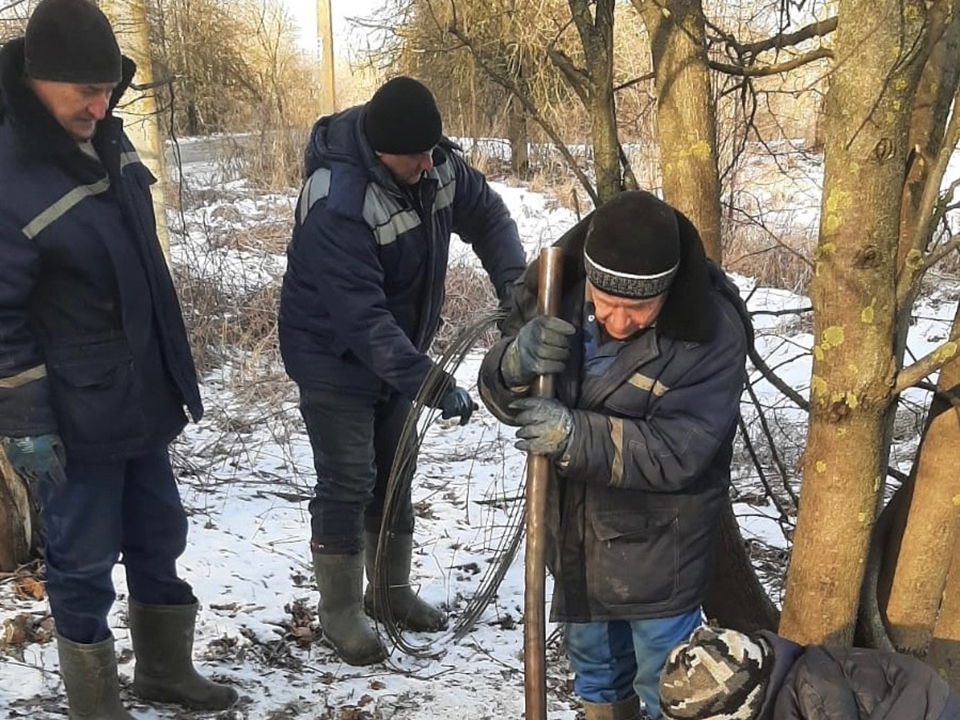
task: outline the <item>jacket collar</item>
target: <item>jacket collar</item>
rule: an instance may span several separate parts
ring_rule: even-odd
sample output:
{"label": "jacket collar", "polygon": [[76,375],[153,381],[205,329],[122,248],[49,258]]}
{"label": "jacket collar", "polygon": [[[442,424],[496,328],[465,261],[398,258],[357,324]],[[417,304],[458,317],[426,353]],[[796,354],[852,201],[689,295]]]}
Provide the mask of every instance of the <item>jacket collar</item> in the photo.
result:
{"label": "jacket collar", "polygon": [[[76,142],[60,125],[36,96],[25,80],[24,38],[20,37],[4,44],[0,51],[0,123],[9,122],[16,137],[18,150],[30,157],[59,164],[83,181],[103,176],[103,171],[95,160],[81,151]],[[112,95],[106,119],[98,123],[94,144],[100,151],[104,134],[115,134],[120,124],[111,113],[130,84],[136,71],[136,64],[126,56],[122,58],[122,78]]]}
{"label": "jacket collar", "polygon": [[756,720],[770,720],[773,715],[773,710],[778,695],[790,670],[803,653],[805,648],[768,631],[759,631],[760,637],[770,645],[773,655],[773,667],[770,675],[761,709]]}

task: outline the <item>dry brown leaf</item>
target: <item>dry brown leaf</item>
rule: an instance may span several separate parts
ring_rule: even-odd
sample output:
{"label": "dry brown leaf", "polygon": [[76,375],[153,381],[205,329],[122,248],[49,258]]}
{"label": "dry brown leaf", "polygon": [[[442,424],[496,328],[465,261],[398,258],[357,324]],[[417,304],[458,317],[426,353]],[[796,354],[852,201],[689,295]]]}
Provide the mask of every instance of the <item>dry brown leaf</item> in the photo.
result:
{"label": "dry brown leaf", "polygon": [[24,576],[16,580],[14,587],[14,593],[18,599],[25,600],[32,600],[41,601],[46,597],[44,585],[33,577],[29,576]]}
{"label": "dry brown leaf", "polygon": [[33,623],[31,616],[25,614],[21,614],[11,618],[4,620],[2,639],[4,645],[21,645],[27,643],[30,639],[32,635]]}

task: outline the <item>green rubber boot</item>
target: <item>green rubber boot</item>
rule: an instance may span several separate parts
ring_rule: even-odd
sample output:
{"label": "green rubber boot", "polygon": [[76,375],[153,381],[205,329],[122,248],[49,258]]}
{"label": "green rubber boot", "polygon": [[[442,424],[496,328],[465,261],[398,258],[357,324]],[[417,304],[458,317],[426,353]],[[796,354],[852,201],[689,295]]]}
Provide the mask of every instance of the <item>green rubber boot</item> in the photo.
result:
{"label": "green rubber boot", "polygon": [[368,665],[382,661],[388,656],[386,650],[364,614],[362,602],[363,558],[360,553],[353,555],[330,555],[313,552],[313,560],[316,579],[320,591],[319,614],[324,637],[332,644],[343,661],[352,665]]}
{"label": "green rubber boot", "polygon": [[137,720],[120,704],[116,657],[113,636],[94,644],[79,644],[58,636],[57,644],[61,673],[67,692],[70,720]]}
{"label": "green rubber boot", "polygon": [[198,605],[150,605],[140,603],[131,598],[129,602],[129,622],[136,663],[135,668],[134,691],[140,697],[151,702],[172,703],[194,710],[225,710],[238,700],[238,692],[232,687],[215,683],[201,676],[194,667],[192,656],[195,626]]}
{"label": "green rubber boot", "polygon": [[380,568],[382,580],[376,576],[375,568],[378,538],[377,533],[367,532],[365,536],[365,550],[367,574],[369,582],[364,598],[364,606],[367,613],[373,617],[383,619],[378,604],[383,598],[382,582],[386,583],[390,606],[394,621],[410,630],[421,632],[436,632],[447,628],[447,620],[443,612],[420,599],[410,586],[410,576],[413,541],[411,534],[391,534],[385,550],[384,567]]}

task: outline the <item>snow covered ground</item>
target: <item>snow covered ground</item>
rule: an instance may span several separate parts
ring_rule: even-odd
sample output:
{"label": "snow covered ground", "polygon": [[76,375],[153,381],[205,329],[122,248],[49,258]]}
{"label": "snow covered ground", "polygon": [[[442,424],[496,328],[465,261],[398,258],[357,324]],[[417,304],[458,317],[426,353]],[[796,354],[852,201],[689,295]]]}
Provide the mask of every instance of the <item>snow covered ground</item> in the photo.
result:
{"label": "snow covered ground", "polygon": [[[318,637],[315,608],[318,597],[310,566],[308,502],[312,485],[312,454],[297,411],[294,387],[272,376],[260,402],[233,387],[238,366],[229,362],[205,375],[202,386],[208,417],[188,429],[172,449],[190,522],[189,545],[180,565],[202,604],[194,655],[204,671],[237,686],[242,699],[238,707],[215,717],[226,719],[330,718],[337,720],[454,718],[479,720],[523,715],[522,633],[523,569],[519,560],[510,567],[494,601],[465,638],[410,636],[413,644],[432,642],[437,655],[418,659],[395,651],[387,663],[367,668],[344,666]],[[418,514],[414,574],[424,598],[446,607],[455,623],[468,610],[500,556],[503,542],[516,522],[524,458],[511,446],[512,434],[482,408],[467,427],[434,422],[422,445],[414,497]],[[293,195],[256,196],[242,181],[221,182],[213,165],[197,161],[185,167],[195,199],[182,213],[171,212],[170,227],[188,230],[173,247],[174,264],[189,265],[193,274],[219,280],[226,291],[242,293],[277,284],[286,263],[278,245],[260,243],[249,227],[269,225],[285,233],[295,199]],[[810,304],[806,299],[782,290],[756,287],[751,278],[735,278],[754,312],[760,353],[788,384],[806,395],[812,339],[808,317],[776,313]],[[6,644],[0,636],[0,716],[52,718],[67,716],[53,642],[30,641]],[[495,183],[517,221],[530,257],[572,224],[576,217],[546,196],[520,187]],[[774,551],[788,547],[776,508],[760,489],[751,466],[735,468],[738,513],[745,536]],[[205,715],[139,703],[128,690],[132,669],[123,567],[114,572],[119,599],[110,618],[117,640],[124,697],[140,718],[191,718]],[[26,598],[31,584],[16,576],[0,583],[0,618],[9,634],[17,616],[43,638],[49,635],[46,601]],[[787,445],[802,448],[802,414],[754,371],[755,390]],[[955,303],[934,298],[926,303],[912,332],[912,351],[918,357],[944,339]],[[576,714],[566,666],[555,638],[549,645],[548,703],[550,720],[572,720]],[[457,371],[461,383],[473,388],[481,355],[474,351]],[[469,249],[458,243],[451,262],[471,264]],[[756,418],[754,408],[745,401],[744,417]]]}

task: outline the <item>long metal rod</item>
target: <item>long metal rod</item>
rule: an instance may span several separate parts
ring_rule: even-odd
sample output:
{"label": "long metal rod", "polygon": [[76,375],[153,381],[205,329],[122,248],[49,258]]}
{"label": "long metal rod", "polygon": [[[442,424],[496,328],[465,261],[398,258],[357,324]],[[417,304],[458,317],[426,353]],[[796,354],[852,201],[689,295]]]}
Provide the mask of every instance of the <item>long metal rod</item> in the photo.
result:
{"label": "long metal rod", "polygon": [[[525,720],[546,720],[546,684],[545,661],[546,632],[545,609],[545,539],[546,491],[551,468],[549,458],[530,454],[527,463],[527,509],[525,567],[524,622]],[[540,314],[555,316],[559,310],[562,273],[562,249],[546,248],[540,252],[539,273],[538,310]],[[554,376],[546,375],[537,377],[532,390],[534,396],[554,397]]]}

